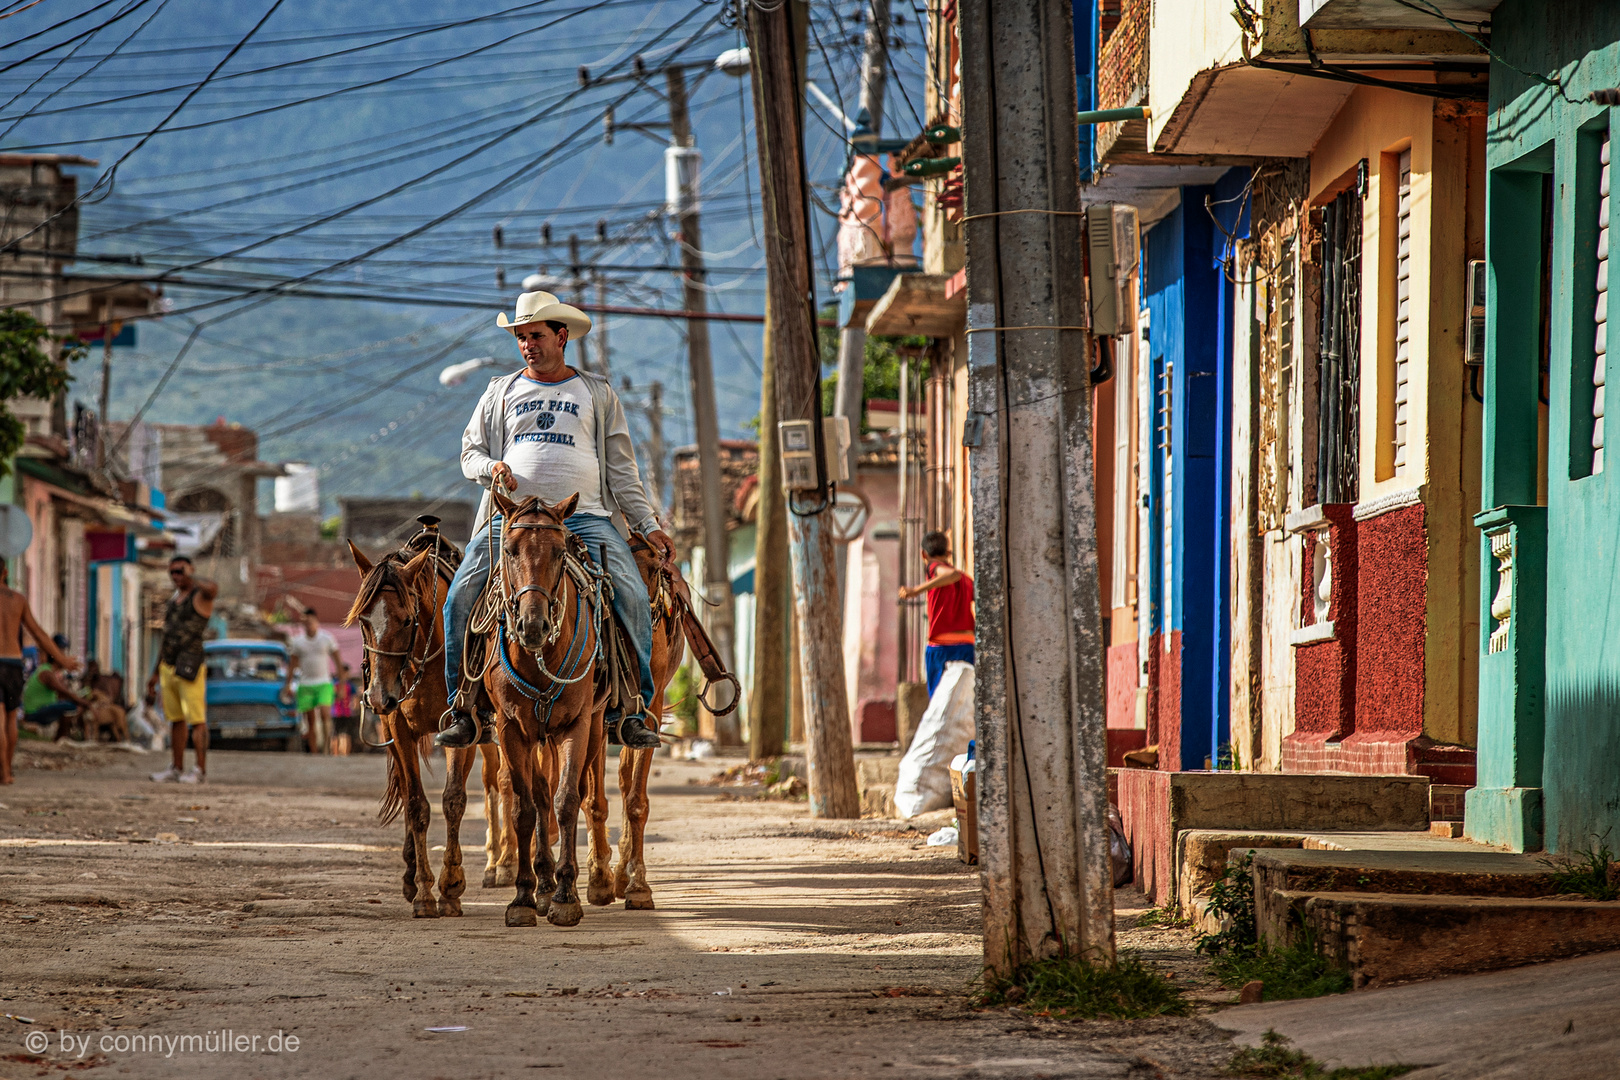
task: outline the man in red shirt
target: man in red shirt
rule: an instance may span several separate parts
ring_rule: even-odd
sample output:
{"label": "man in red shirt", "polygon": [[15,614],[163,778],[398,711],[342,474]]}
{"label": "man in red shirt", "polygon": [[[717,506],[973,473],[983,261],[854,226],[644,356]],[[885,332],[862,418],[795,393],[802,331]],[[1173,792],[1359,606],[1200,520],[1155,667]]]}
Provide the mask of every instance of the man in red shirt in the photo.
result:
{"label": "man in red shirt", "polygon": [[974,662],[973,582],[969,576],[951,564],[951,549],[949,537],[941,531],[931,531],[924,536],[921,543],[927,581],[917,587],[900,587],[899,594],[903,601],[927,592],[928,637],[925,653],[927,688],[931,699],[949,661]]}

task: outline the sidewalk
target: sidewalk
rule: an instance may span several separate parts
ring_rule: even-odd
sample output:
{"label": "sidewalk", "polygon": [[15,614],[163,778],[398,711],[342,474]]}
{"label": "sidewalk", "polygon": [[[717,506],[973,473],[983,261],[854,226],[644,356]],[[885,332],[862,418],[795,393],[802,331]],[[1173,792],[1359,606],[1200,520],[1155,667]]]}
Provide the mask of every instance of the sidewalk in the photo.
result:
{"label": "sidewalk", "polygon": [[1292,1039],[1294,1046],[1335,1067],[1417,1063],[1434,1066],[1407,1074],[1407,1080],[1490,1080],[1531,1077],[1571,1080],[1613,1080],[1620,1072],[1620,952],[1610,952],[1540,965],[1318,999],[1237,1007],[1215,1015],[1217,1025],[1236,1032],[1236,1042],[1258,1045],[1263,1032],[1271,1028]]}

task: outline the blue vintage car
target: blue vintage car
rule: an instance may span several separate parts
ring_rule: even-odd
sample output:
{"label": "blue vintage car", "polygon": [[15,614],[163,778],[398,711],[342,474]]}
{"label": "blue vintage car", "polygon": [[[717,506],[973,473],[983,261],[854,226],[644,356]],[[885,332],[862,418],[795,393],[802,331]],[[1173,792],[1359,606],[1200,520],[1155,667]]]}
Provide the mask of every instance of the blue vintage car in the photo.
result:
{"label": "blue vintage car", "polygon": [[207,718],[211,743],[222,744],[222,748],[303,750],[304,744],[299,732],[299,721],[292,704],[280,698],[290,660],[284,643],[266,640],[224,639],[205,643]]}

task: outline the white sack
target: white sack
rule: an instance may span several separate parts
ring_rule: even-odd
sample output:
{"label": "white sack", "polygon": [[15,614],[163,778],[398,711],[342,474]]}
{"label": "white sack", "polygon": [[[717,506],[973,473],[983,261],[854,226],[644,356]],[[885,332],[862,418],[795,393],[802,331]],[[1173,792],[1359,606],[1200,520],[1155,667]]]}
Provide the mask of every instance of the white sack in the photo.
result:
{"label": "white sack", "polygon": [[953,660],[948,665],[922,717],[910,747],[899,766],[895,803],[902,818],[952,806],[951,780],[948,765],[954,756],[964,753],[975,734],[974,709],[974,667],[967,663]]}

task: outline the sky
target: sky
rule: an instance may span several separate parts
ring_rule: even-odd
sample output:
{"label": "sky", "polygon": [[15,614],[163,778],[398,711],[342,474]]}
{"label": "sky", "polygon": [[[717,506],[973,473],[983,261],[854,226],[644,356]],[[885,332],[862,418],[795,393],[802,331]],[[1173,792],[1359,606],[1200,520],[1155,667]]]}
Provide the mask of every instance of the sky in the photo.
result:
{"label": "sky", "polygon": [[[604,139],[605,116],[621,124],[667,120],[661,67],[685,64],[696,141],[704,156],[703,247],[708,257],[710,309],[759,314],[764,300],[749,82],[712,69],[714,57],[743,43],[728,6],[696,0],[402,0],[386,6],[349,0],[41,0],[0,4],[0,152],[75,154],[97,163],[73,168],[82,196],[78,273],[134,276],[169,271],[169,315],[137,326],[135,347],[114,350],[111,418],[185,423],[238,422],[261,432],[261,458],[317,464],[328,513],[342,494],[411,494],[464,499],[477,493],[458,473],[459,435],[486,379],[480,373],[452,390],[436,381],[443,365],[487,355],[514,370],[521,361],[493,314],[512,305],[525,277],[544,270],[568,298],[569,236],[579,237],[582,263],[601,267],[610,303],[670,309],[682,306],[669,220],[662,215],[666,131],[621,129]],[[663,383],[669,445],[691,441],[683,323],[609,316],[610,364],[638,428],[647,384]],[[723,436],[744,436],[758,409],[759,324],[719,322],[710,329]],[[858,0],[813,0],[810,78],[853,114],[860,35]],[[823,277],[817,295],[829,301],[837,182],[846,155],[841,124],[814,103],[805,127]],[[898,2],[888,129],[906,135],[922,127],[921,10]],[[100,350],[77,370],[73,395],[93,407],[100,391]],[[633,78],[636,56],[654,76]],[[267,287],[321,295],[289,298]]]}

